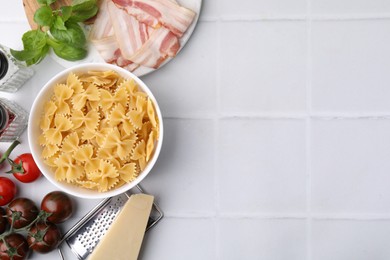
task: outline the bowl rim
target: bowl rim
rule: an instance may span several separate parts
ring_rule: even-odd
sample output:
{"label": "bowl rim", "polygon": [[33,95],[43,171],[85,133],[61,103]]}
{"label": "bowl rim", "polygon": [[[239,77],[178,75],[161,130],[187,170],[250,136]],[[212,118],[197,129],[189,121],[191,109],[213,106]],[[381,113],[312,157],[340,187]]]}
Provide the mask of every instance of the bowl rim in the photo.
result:
{"label": "bowl rim", "polygon": [[[61,190],[67,193],[77,197],[89,199],[99,199],[111,197],[121,194],[131,189],[137,185],[149,174],[156,162],[159,156],[162,147],[164,130],[163,127],[163,119],[161,111],[157,101],[150,89],[142,80],[132,73],[120,67],[111,64],[103,63],[83,63],[63,70],[52,77],[40,90],[33,101],[28,122],[28,142],[31,153],[38,167],[47,180]],[[46,103],[42,103],[43,96],[66,76],[72,72],[76,74],[81,70],[87,71],[90,70],[98,70],[102,71],[113,70],[119,73],[122,77],[134,79],[137,83],[142,91],[144,91],[153,102],[157,116],[159,120],[159,138],[153,155],[145,168],[134,181],[127,183],[115,189],[104,192],[99,192],[95,190],[91,190],[73,185],[76,188],[71,190],[65,186],[72,185],[64,182],[60,182],[54,179],[54,172],[48,173],[44,171],[50,166],[45,165],[41,158],[41,154],[38,154],[37,150],[39,146],[34,138],[33,127],[37,123],[33,120],[39,115],[36,115],[37,111],[43,110],[42,106]],[[88,191],[88,194],[82,192],[83,190]]]}

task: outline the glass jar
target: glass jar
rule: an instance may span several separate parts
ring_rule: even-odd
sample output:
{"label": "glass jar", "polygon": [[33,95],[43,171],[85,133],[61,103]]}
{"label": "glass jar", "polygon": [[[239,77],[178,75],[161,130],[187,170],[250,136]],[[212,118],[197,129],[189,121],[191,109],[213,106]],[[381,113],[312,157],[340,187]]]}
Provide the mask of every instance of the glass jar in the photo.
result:
{"label": "glass jar", "polygon": [[20,106],[16,103],[12,101],[2,98],[0,98],[0,142],[9,142],[18,139],[19,137],[27,127],[28,119],[28,113]]}
{"label": "glass jar", "polygon": [[10,53],[10,49],[0,44],[0,91],[11,92],[15,92],[21,88],[25,82],[33,76],[34,72],[32,69],[27,67],[22,63],[16,60]]}

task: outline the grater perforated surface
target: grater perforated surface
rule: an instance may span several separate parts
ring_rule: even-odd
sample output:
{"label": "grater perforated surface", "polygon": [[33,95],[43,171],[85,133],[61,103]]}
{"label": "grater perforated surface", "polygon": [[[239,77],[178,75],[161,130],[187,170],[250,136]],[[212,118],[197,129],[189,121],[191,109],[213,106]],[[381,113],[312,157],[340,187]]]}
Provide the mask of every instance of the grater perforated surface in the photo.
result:
{"label": "grater perforated surface", "polygon": [[[128,194],[124,193],[124,194],[104,200],[92,210],[70,230],[65,234],[63,239],[79,259],[86,259],[91,253],[100,240],[107,231],[114,220],[121,210],[128,199]],[[147,230],[153,226],[163,217],[163,213],[156,204],[154,204],[152,210],[148,223]],[[136,187],[141,191],[142,191],[140,187]],[[133,189],[131,193],[134,193]],[[61,250],[60,253],[62,257]]]}

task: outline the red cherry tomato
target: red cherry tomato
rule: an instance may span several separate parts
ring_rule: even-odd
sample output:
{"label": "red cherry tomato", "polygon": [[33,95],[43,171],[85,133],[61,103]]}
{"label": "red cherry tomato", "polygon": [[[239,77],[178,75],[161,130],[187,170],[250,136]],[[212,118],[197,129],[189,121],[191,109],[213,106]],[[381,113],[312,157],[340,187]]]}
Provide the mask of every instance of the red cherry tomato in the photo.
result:
{"label": "red cherry tomato", "polygon": [[15,196],[17,192],[17,190],[16,186],[13,181],[5,177],[0,177],[0,206],[3,206],[7,204],[11,201],[12,201]]}
{"label": "red cherry tomato", "polygon": [[32,154],[30,153],[26,153],[19,156],[14,160],[14,164],[12,166],[12,172],[15,178],[24,183],[29,183],[34,181],[40,177],[41,176],[41,172],[33,159]]}

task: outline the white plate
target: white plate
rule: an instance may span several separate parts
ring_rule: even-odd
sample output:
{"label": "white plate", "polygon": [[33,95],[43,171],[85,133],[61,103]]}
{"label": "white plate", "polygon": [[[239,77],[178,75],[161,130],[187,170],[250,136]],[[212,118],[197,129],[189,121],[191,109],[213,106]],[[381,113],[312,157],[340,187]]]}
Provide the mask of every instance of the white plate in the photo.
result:
{"label": "white plate", "polygon": [[[180,48],[179,52],[185,45],[191,36],[195,28],[198,21],[201,9],[202,0],[177,0],[178,3],[183,6],[194,11],[197,14],[192,24],[180,39],[179,38],[180,44]],[[88,46],[88,53],[87,57],[82,60],[72,62],[62,59],[57,56],[52,52],[51,57],[58,63],[66,68],[69,68],[76,65],[86,63],[106,63],[100,56],[100,55],[93,45],[89,43]],[[141,66],[134,71],[132,73],[139,77],[150,73],[156,70],[156,69]],[[173,59],[168,57],[165,62],[160,65],[160,68]]]}

